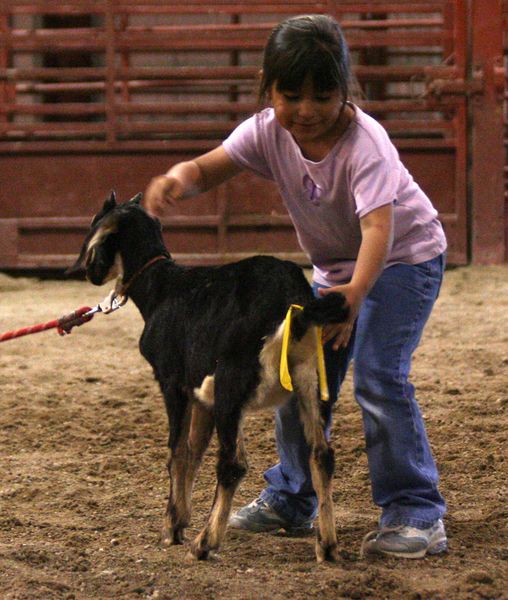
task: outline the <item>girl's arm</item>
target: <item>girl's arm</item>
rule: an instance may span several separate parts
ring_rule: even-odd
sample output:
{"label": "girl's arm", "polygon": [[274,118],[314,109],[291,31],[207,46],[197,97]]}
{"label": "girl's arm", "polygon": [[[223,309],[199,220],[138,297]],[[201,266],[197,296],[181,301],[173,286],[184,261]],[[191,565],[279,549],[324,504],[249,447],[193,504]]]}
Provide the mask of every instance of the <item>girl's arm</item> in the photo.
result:
{"label": "girl's arm", "polygon": [[362,240],[353,275],[351,281],[347,284],[318,290],[321,296],[334,292],[340,292],[345,295],[348,304],[350,308],[350,314],[348,319],[345,323],[325,327],[323,338],[324,342],[336,338],[332,347],[336,350],[347,345],[362,302],[373,286],[384,267],[388,253],[391,247],[393,239],[393,209],[391,204],[387,204],[367,214],[360,221]]}
{"label": "girl's arm", "polygon": [[230,158],[221,145],[213,150],[193,160],[182,162],[172,166],[166,174],[153,178],[145,191],[144,202],[147,212],[155,216],[162,216],[169,205],[174,205],[180,200],[206,191],[239,173],[241,169]]}

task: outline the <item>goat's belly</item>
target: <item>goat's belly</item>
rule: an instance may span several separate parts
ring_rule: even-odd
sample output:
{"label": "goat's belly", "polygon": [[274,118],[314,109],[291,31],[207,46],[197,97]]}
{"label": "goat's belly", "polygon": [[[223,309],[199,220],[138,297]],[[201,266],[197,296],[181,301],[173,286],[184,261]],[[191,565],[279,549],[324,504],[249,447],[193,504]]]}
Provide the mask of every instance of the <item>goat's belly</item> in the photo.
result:
{"label": "goat's belly", "polygon": [[[260,380],[256,388],[250,396],[246,403],[246,409],[250,411],[278,406],[288,401],[292,393],[282,387],[280,380],[280,366],[284,325],[284,320],[276,332],[267,338],[259,355],[260,371]],[[299,375],[298,380],[299,387],[317,387],[317,382],[315,364],[315,339],[313,331],[309,330],[302,340],[296,343],[292,343],[290,349],[292,368]],[[209,408],[213,408],[215,397],[215,378],[213,374],[205,377],[200,387],[194,389],[195,396],[202,404]]]}
{"label": "goat's belly", "polygon": [[[279,379],[278,365],[274,365],[268,369],[262,368],[260,375],[260,381],[256,388],[246,403],[246,409],[249,411],[259,410],[280,405],[287,401],[292,394],[281,386]],[[208,375],[204,379],[200,387],[194,389],[194,395],[204,406],[210,409],[213,408],[215,400],[215,379],[214,375]]]}

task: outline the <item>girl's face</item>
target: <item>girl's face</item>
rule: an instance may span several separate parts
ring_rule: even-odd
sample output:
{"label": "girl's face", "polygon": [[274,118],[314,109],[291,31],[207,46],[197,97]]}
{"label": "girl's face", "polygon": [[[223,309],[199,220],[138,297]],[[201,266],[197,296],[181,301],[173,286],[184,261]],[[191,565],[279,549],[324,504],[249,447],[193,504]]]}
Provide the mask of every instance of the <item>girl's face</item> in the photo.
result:
{"label": "girl's face", "polygon": [[343,100],[338,90],[323,92],[316,91],[311,77],[307,75],[301,88],[297,91],[291,91],[277,90],[277,81],[273,84],[270,95],[270,99],[277,119],[281,126],[291,133],[296,142],[301,146],[308,144],[329,143],[334,143],[340,135],[339,117]]}

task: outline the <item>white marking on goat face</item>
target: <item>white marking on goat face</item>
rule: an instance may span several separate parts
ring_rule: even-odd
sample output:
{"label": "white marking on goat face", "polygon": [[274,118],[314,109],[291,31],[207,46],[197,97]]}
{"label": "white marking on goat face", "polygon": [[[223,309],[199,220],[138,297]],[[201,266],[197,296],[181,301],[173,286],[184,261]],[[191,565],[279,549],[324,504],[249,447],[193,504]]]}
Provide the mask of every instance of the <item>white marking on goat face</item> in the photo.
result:
{"label": "white marking on goat face", "polygon": [[[85,265],[87,266],[95,260],[96,248],[101,245],[108,236],[109,235],[117,231],[116,224],[114,223],[99,228],[87,245],[87,249],[85,257]],[[114,262],[102,282],[105,283],[123,275],[124,270],[122,259],[119,253],[116,253]]]}
{"label": "white marking on goat face", "polygon": [[112,233],[116,233],[116,227],[112,224],[108,226],[100,226],[95,233],[88,243],[87,247],[86,256],[86,263],[90,262],[94,259],[95,253],[95,248],[101,244],[102,244],[106,237]]}

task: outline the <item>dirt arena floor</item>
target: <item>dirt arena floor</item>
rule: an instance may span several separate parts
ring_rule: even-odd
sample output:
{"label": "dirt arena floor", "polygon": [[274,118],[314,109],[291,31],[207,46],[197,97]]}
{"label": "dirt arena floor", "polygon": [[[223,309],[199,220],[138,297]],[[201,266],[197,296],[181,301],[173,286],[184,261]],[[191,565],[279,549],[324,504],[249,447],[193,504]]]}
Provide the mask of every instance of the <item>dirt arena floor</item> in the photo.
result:
{"label": "dirt arena floor", "polygon": [[[2,600],[68,599],[277,599],[341,598],[405,600],[430,599],[455,600],[508,598],[507,492],[508,267],[466,267],[447,271],[445,285],[414,362],[413,377],[441,474],[441,487],[450,506],[446,521],[450,545],[449,554],[416,561],[359,558],[362,535],[375,527],[378,513],[371,500],[359,411],[353,399],[349,377],[335,412],[333,443],[336,450],[335,500],[340,559],[335,565],[316,565],[312,539],[230,532],[216,561],[197,563],[185,561],[186,547],[160,547],[158,539],[167,490],[165,463],[167,424],[160,393],[136,346],[143,322],[131,303],[115,314],[95,316],[94,320],[61,339],[54,330],[0,344],[0,596]],[[50,320],[84,304],[95,305],[108,292],[81,281],[44,281],[0,275],[0,332]],[[236,508],[253,499],[263,486],[262,473],[275,459],[272,414],[258,414],[247,418],[246,433],[251,468],[235,499]],[[187,536],[195,536],[213,500],[215,446],[209,450],[196,487],[193,520]]]}

